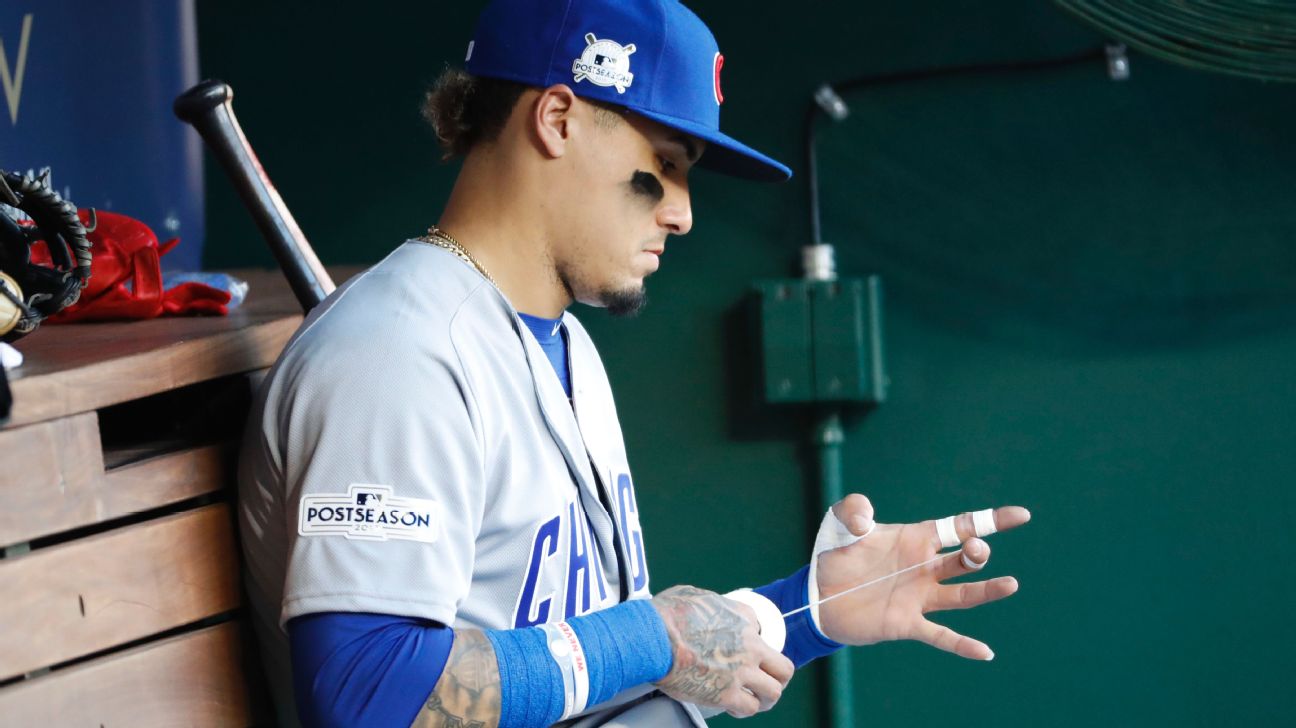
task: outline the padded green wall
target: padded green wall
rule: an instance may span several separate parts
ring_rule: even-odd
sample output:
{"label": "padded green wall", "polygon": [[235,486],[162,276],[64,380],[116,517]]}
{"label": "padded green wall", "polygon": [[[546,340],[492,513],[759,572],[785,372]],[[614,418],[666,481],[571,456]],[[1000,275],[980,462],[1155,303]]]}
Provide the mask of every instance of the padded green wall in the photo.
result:
{"label": "padded green wall", "polygon": [[[1284,614],[1293,597],[1292,540],[1296,326],[1296,89],[1185,70],[1135,55],[1131,81],[1112,84],[1101,67],[919,83],[861,92],[849,98],[854,115],[822,132],[825,238],[837,245],[843,274],[879,273],[887,285],[886,343],[892,388],[886,405],[849,423],[844,472],[851,487],[872,496],[883,520],[908,521],[1001,503],[1021,503],[1035,513],[1027,529],[995,537],[991,574],[1017,574],[1022,592],[1007,602],[937,619],[986,640],[998,653],[994,663],[976,665],[910,642],[854,651],[861,725],[1248,724],[1292,715],[1296,628]],[[655,586],[686,582],[723,590],[777,578],[802,564],[810,511],[798,413],[768,414],[753,427],[733,385],[747,370],[733,312],[751,279],[794,275],[806,225],[803,183],[763,186],[696,174],[695,230],[672,242],[650,287],[651,305],[636,320],[614,321],[595,310],[580,309],[607,361],[637,478]],[[269,173],[326,263],[368,263],[435,220],[452,178],[416,114],[421,91],[444,64],[460,60],[476,8],[458,4],[204,2],[199,2],[203,73],[232,82],[241,120]],[[960,62],[1052,57],[1094,46],[1102,41],[1051,4],[1035,2],[696,3],[725,52],[725,129],[801,169],[799,136],[805,101],[816,84],[864,73]],[[207,264],[216,268],[271,263],[268,253],[218,171],[209,168]],[[814,670],[798,676],[779,707],[749,725],[818,725]]]}

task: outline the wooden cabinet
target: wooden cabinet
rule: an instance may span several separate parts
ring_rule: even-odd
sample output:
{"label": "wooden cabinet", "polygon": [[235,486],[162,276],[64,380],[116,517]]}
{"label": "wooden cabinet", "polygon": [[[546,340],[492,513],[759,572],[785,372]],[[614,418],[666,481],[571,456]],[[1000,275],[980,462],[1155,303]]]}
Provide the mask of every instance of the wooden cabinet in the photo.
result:
{"label": "wooden cabinet", "polygon": [[45,326],[17,344],[27,361],[9,376],[15,402],[10,422],[0,431],[0,681],[0,726],[76,725],[99,726],[240,726],[265,723],[266,708],[243,609],[233,506],[237,438],[256,377],[271,364],[300,322],[300,312],[277,272],[242,272],[252,286],[247,304],[229,317],[179,318],[124,323]]}

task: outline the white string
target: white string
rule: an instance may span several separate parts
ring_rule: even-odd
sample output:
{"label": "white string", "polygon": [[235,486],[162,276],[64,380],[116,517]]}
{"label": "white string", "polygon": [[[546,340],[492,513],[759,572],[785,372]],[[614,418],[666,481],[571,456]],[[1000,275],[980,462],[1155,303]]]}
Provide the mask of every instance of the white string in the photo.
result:
{"label": "white string", "polygon": [[899,576],[927,565],[933,564],[945,557],[954,555],[962,551],[939,554],[928,560],[905,568],[891,574],[885,575],[809,604],[790,611],[781,615],[785,618],[845,595],[853,592]]}

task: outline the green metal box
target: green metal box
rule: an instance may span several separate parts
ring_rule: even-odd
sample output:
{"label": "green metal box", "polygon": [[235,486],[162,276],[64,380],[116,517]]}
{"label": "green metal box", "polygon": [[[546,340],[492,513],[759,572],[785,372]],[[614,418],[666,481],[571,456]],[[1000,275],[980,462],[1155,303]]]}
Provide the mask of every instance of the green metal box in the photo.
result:
{"label": "green metal box", "polygon": [[765,401],[773,403],[789,403],[813,401],[815,391],[812,367],[810,284],[800,279],[756,282],[758,331],[762,363],[762,390]]}
{"label": "green metal box", "polygon": [[881,300],[880,280],[875,276],[862,279],[842,279],[835,281],[814,283],[811,290],[812,312],[812,348],[816,401],[823,402],[881,403],[885,398],[885,374],[883,368],[880,306]]}
{"label": "green metal box", "polygon": [[770,403],[879,403],[884,401],[887,381],[883,365],[881,318],[881,283],[876,276],[830,281],[809,281],[798,279],[757,282],[754,286],[756,292],[762,367],[763,398]]}

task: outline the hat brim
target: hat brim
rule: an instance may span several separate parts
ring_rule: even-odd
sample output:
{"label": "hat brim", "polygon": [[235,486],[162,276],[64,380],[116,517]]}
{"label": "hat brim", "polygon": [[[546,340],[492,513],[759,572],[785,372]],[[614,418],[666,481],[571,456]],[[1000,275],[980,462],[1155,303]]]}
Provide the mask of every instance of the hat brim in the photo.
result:
{"label": "hat brim", "polygon": [[716,130],[695,122],[639,108],[633,108],[634,113],[706,141],[707,147],[696,166],[727,175],[764,182],[781,182],[790,179],[792,172],[788,167]]}

